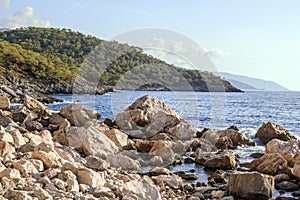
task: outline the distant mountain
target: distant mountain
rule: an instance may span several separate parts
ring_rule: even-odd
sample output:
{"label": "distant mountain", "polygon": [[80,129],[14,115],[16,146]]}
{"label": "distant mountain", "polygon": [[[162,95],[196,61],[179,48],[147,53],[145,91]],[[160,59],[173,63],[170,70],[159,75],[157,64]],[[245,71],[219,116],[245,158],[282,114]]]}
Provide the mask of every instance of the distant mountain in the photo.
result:
{"label": "distant mountain", "polygon": [[222,77],[230,82],[234,86],[243,90],[257,90],[276,91],[288,91],[290,90],[273,81],[270,81],[259,79],[246,76],[238,75],[233,74],[225,72],[221,72],[220,75]]}
{"label": "distant mountain", "polygon": [[12,29],[6,28],[0,28],[0,32],[9,31]]}

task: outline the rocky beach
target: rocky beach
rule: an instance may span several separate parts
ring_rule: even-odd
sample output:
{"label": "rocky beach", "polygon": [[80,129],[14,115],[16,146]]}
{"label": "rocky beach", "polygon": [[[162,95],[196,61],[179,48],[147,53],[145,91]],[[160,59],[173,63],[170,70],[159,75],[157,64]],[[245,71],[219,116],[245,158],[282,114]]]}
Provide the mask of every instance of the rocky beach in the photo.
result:
{"label": "rocky beach", "polygon": [[[237,127],[233,126],[225,130],[214,130],[207,128],[199,130],[182,118],[173,110],[164,103],[147,95],[138,99],[125,110],[117,115],[115,121],[108,119],[99,121],[102,114],[83,106],[79,103],[73,103],[61,109],[59,113],[52,114],[50,109],[42,103],[28,95],[24,95],[23,105],[16,109],[11,109],[9,97],[0,96],[0,154],[1,158],[0,169],[0,176],[1,180],[0,191],[1,199],[180,199],[297,199],[300,194],[299,186],[300,171],[299,142],[296,137],[280,126],[270,122],[264,123],[257,131],[256,136],[265,146],[265,154],[258,153],[251,155],[254,159],[248,163],[239,162],[240,155],[234,150],[240,147],[251,148],[257,145],[251,139],[239,131]],[[174,171],[169,167],[181,165],[186,163],[195,163],[211,172],[206,181],[199,180],[194,170],[184,171]]]}

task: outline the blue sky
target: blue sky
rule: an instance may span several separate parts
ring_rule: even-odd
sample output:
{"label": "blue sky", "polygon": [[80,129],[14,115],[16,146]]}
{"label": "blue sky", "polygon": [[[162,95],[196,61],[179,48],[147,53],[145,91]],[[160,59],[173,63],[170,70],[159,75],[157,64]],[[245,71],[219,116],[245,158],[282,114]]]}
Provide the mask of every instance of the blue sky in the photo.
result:
{"label": "blue sky", "polygon": [[109,39],[121,33],[135,29],[151,27],[167,29],[178,32],[190,38],[212,53],[212,58],[218,70],[243,75],[275,81],[290,89],[300,91],[300,61],[299,57],[300,49],[300,1],[294,0],[202,0],[189,0],[185,1],[175,0],[165,0],[161,1],[155,0],[148,1],[144,0],[62,0],[45,0],[41,1],[31,0],[0,0],[0,27],[8,26],[12,27],[23,26],[41,26],[64,27],[102,38]]}

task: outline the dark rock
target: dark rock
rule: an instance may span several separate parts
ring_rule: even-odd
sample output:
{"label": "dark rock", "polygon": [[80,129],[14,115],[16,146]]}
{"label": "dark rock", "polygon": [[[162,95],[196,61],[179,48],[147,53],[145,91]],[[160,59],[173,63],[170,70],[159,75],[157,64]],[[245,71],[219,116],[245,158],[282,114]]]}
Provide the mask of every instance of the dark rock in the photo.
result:
{"label": "dark rock", "polygon": [[42,124],[36,121],[34,121],[28,120],[30,121],[26,121],[25,124],[27,130],[29,131],[33,131],[38,130],[38,131],[42,130],[43,126]]}
{"label": "dark rock", "polygon": [[192,158],[188,157],[184,159],[184,163],[195,163],[195,160]]}
{"label": "dark rock", "polygon": [[238,127],[234,125],[231,126],[227,129],[233,129],[231,130],[239,131]]}
{"label": "dark rock", "polygon": [[256,137],[260,139],[264,144],[266,144],[273,139],[277,139],[285,141],[294,140],[298,139],[297,138],[285,129],[279,125],[269,122],[267,123],[263,123],[262,125],[257,132],[255,136]]}
{"label": "dark rock", "polygon": [[113,127],[114,123],[111,119],[107,118],[105,118],[104,123],[105,124],[110,127]]}
{"label": "dark rock", "polygon": [[295,191],[299,189],[299,186],[297,184],[287,181],[282,181],[284,182],[277,183],[275,186],[277,190],[281,190],[289,192],[291,191]]}
{"label": "dark rock", "polygon": [[197,176],[193,174],[189,174],[184,172],[177,172],[174,174],[176,174],[182,178],[182,179],[187,180],[196,180],[199,178]]}
{"label": "dark rock", "polygon": [[261,153],[252,153],[250,156],[250,157],[255,158],[259,158],[263,156],[265,154]]}
{"label": "dark rock", "polygon": [[274,176],[275,183],[279,183],[285,181],[290,181],[290,177],[286,174],[279,174]]}
{"label": "dark rock", "polygon": [[264,200],[268,200],[272,198],[274,194],[274,179],[272,176],[266,175],[261,174],[257,172],[233,172],[230,176],[228,183],[228,190],[229,194],[235,196],[235,198],[240,199],[251,199],[255,200],[259,199]]}

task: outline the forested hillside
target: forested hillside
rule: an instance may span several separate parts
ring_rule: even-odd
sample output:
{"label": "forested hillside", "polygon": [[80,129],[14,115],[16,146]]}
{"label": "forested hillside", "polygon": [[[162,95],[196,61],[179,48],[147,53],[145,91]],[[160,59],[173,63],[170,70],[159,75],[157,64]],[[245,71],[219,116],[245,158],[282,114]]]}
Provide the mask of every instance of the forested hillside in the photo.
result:
{"label": "forested hillside", "polygon": [[[227,82],[209,72],[201,72],[197,70],[189,70],[173,66],[153,57],[143,53],[142,49],[113,41],[105,41],[89,35],[87,36],[81,33],[72,31],[68,29],[40,28],[31,27],[1,32],[0,33],[1,44],[0,57],[0,71],[7,76],[14,76],[22,78],[30,77],[45,83],[59,83],[61,87],[63,84],[70,85],[75,79],[79,70],[81,76],[89,81],[98,82],[100,87],[114,86],[123,80],[121,89],[155,89],[167,85],[179,85],[185,81],[189,83],[195,91],[223,91],[220,87],[220,83],[224,85],[226,91],[240,91]],[[152,73],[147,77],[144,72],[139,69],[145,65],[154,66],[155,70],[148,67],[147,72]],[[129,80],[124,80],[124,76],[132,77],[139,70],[142,72]],[[52,92],[64,92],[63,88],[58,88],[57,91],[53,88]],[[70,93],[70,87],[64,87],[67,91],[64,93]],[[155,80],[150,78],[155,74]],[[53,84],[54,88],[58,84]],[[166,87],[162,89],[171,89]]]}

